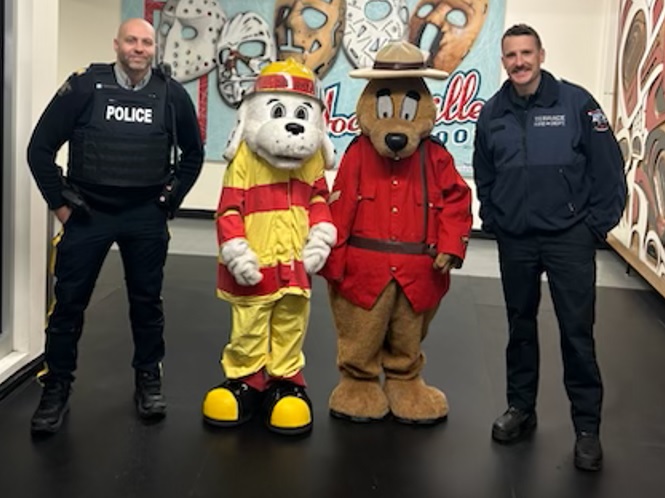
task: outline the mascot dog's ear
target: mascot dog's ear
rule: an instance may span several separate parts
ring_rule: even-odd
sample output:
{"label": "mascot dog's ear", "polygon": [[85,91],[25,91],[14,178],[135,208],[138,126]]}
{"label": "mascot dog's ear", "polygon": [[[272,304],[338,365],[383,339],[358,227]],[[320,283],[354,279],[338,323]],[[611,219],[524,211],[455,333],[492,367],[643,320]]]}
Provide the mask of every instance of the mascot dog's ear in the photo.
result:
{"label": "mascot dog's ear", "polygon": [[244,136],[244,129],[246,118],[245,119],[246,111],[246,103],[243,102],[238,109],[237,112],[236,124],[229,137],[223,156],[226,160],[231,161],[235,155],[240,144]]}
{"label": "mascot dog's ear", "polygon": [[325,169],[332,170],[335,166],[335,159],[336,151],[334,146],[328,134],[327,125],[324,120],[323,125],[323,129],[322,131],[323,135],[322,146],[325,165]]}

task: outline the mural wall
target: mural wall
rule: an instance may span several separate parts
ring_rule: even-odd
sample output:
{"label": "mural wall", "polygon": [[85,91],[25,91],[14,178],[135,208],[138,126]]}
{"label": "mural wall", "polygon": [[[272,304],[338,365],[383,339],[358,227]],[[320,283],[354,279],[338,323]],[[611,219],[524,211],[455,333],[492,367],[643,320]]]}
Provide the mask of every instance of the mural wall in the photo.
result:
{"label": "mural wall", "polygon": [[665,12],[663,0],[622,0],[620,9],[617,78],[617,91],[615,132],[619,141],[625,160],[629,197],[623,219],[610,236],[610,243],[653,285],[664,295],[665,289],[662,278],[665,272],[665,90],[664,82],[665,48]]}
{"label": "mural wall", "polygon": [[433,67],[450,72],[450,78],[443,82],[429,81],[439,112],[434,133],[448,146],[462,174],[470,177],[474,126],[483,103],[497,90],[500,76],[500,42],[505,12],[505,0],[256,0],[122,0],[122,18],[142,17],[153,23],[157,31],[159,60],[170,64],[173,76],[184,84],[198,108],[201,128],[205,136],[208,160],[220,160],[234,121],[234,110],[262,67],[271,61],[291,56],[300,59],[320,76],[324,93],[330,134],[339,153],[344,150],[358,129],[354,113],[355,103],[366,81],[349,79],[348,73],[352,68],[370,66],[378,50],[391,39],[407,39],[426,52]]}

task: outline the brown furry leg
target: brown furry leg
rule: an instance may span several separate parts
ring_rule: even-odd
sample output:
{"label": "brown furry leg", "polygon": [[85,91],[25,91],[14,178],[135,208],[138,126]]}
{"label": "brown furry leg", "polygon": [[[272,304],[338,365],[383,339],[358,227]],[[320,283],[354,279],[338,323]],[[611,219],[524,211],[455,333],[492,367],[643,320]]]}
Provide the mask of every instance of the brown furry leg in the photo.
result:
{"label": "brown furry leg", "polygon": [[379,377],[381,373],[381,356],[397,286],[393,281],[384,290],[371,310],[366,310],[353,304],[337,293],[333,289],[329,289],[330,301],[338,337],[337,343],[338,347],[337,363],[341,373],[341,380],[331,395],[329,403],[332,414],[358,421],[368,421],[382,418],[389,412],[387,399],[379,383]]}
{"label": "brown furry leg", "polygon": [[388,397],[391,411],[399,421],[409,423],[434,423],[444,418],[448,412],[448,405],[445,395],[440,390],[426,385],[420,374],[426,360],[421,349],[421,343],[427,333],[429,325],[436,312],[436,308],[423,313],[416,313],[400,288],[396,297],[388,337],[383,356],[383,362],[386,378],[384,389]]}

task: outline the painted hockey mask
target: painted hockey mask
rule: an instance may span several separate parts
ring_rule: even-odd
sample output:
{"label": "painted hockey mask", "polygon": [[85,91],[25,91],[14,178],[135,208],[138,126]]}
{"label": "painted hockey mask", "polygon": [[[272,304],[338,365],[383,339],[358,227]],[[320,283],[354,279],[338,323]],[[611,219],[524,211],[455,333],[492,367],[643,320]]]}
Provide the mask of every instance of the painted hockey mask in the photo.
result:
{"label": "painted hockey mask", "polygon": [[355,0],[347,4],[346,26],[343,40],[345,52],[355,67],[368,67],[372,65],[379,50],[389,41],[403,39],[408,21],[408,11],[406,5],[406,0]]}
{"label": "painted hockey mask", "polygon": [[344,31],[346,6],[346,0],[275,0],[275,7],[274,28],[279,60],[291,57],[301,62],[311,69],[321,78],[327,73],[341,45]]}
{"label": "painted hockey mask", "polygon": [[230,106],[237,107],[240,103],[245,93],[253,87],[254,83],[262,68],[275,59],[275,46],[270,28],[266,21],[253,12],[247,12],[236,15],[224,25],[217,47],[218,81],[218,88],[221,96]]}
{"label": "painted hockey mask", "polygon": [[181,82],[191,81],[208,73],[215,67],[215,48],[222,27],[227,19],[221,7],[219,0],[168,0],[161,11],[160,22],[157,32],[158,54],[160,62],[167,63],[172,67],[172,77]]}
{"label": "painted hockey mask", "polygon": [[420,0],[413,11],[409,24],[409,41],[430,53],[430,62],[433,67],[451,73],[458,66],[469,51],[482,27],[486,17],[488,5],[488,0]]}

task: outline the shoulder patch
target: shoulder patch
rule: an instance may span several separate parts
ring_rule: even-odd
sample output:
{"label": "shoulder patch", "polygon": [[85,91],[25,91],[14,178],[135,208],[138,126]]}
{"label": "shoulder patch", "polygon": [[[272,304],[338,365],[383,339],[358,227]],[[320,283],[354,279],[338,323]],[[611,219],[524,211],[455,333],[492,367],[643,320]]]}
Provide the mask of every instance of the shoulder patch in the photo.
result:
{"label": "shoulder patch", "polygon": [[587,111],[587,115],[591,118],[593,129],[598,132],[603,132],[609,130],[609,122],[602,109],[598,108],[593,110]]}
{"label": "shoulder patch", "polygon": [[62,96],[67,94],[71,92],[72,91],[72,87],[70,82],[68,78],[61,86],[57,91],[57,95]]}

